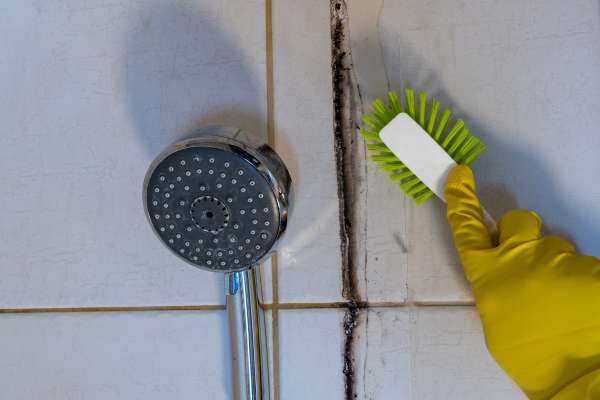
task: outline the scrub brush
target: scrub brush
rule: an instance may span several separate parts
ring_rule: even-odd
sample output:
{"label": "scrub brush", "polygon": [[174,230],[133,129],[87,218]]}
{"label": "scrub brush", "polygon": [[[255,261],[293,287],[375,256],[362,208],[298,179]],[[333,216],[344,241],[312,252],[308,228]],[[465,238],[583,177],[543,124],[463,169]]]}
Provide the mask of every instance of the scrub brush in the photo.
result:
{"label": "scrub brush", "polygon": [[[433,97],[428,107],[426,94],[419,91],[417,104],[414,91],[408,87],[404,92],[405,96],[404,107],[394,91],[388,92],[388,105],[378,98],[372,103],[373,113],[363,115],[363,121],[369,128],[360,130],[361,135],[368,141],[367,148],[373,154],[370,159],[376,163],[378,168],[387,172],[391,180],[399,183],[401,189],[419,205],[435,194],[444,201],[443,190],[448,173],[457,164],[470,165],[487,146],[470,132],[463,120],[459,118],[452,124],[450,123],[451,111],[446,108],[440,113],[440,102]],[[490,228],[495,229],[495,222],[487,212],[482,210],[487,224]]]}

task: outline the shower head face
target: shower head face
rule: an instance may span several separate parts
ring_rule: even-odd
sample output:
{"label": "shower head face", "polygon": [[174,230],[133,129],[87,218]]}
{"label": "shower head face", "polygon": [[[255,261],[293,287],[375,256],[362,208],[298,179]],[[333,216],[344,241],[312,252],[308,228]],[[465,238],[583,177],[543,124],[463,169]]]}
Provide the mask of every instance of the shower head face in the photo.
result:
{"label": "shower head face", "polygon": [[259,158],[228,140],[216,142],[192,140],[177,144],[165,152],[153,163],[146,177],[144,199],[148,218],[159,238],[176,254],[199,268],[224,272],[244,270],[251,267],[267,255],[285,227],[286,211],[273,177]]}

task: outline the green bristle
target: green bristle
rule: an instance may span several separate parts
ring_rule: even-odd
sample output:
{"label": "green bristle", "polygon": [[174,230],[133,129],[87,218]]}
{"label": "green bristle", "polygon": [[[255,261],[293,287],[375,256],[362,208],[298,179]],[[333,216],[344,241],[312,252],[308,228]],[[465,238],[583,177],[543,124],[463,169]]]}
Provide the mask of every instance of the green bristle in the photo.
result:
{"label": "green bristle", "polygon": [[383,152],[387,153],[391,153],[391,152],[388,147],[384,144],[367,144],[367,149],[373,151]]}
{"label": "green bristle", "polygon": [[427,188],[427,186],[423,183],[421,182],[416,185],[412,187],[411,188],[411,189],[406,192],[407,195],[412,196],[417,194]]}
{"label": "green bristle", "polygon": [[448,150],[448,154],[453,158],[455,157],[457,151],[461,146],[465,140],[470,134],[468,128],[464,127],[457,137],[456,138],[454,142]]}
{"label": "green bristle", "polygon": [[420,180],[415,176],[412,177],[407,179],[401,182],[400,187],[404,192],[405,192],[409,191],[412,187],[420,183]]}
{"label": "green bristle", "polygon": [[479,143],[466,157],[462,163],[466,165],[471,165],[471,164],[477,157],[486,147],[486,145],[482,143]]}
{"label": "green bristle", "polygon": [[372,106],[374,110],[374,114],[373,114],[382,125],[384,125],[388,123],[393,117],[385,105],[380,99],[375,99],[377,100],[373,101]]}
{"label": "green bristle", "polygon": [[457,153],[455,160],[457,163],[461,163],[466,154],[478,143],[478,139],[474,136],[472,135],[471,134],[460,148]]}
{"label": "green bristle", "polygon": [[381,99],[377,99],[373,101],[372,106],[375,111],[379,113],[384,114],[387,112],[387,109],[384,103]]}
{"label": "green bristle", "polygon": [[426,190],[414,197],[414,199],[417,205],[419,205],[425,201],[434,194],[433,193],[428,187],[427,190]]}
{"label": "green bristle", "polygon": [[415,109],[414,96],[414,92],[412,89],[408,88],[406,89],[405,90],[405,103],[406,111],[409,115],[411,118],[415,119]]}
{"label": "green bristle", "polygon": [[430,135],[434,132],[433,131],[435,124],[440,103],[437,99],[433,99],[431,103],[431,106],[430,115],[427,127],[427,131]]}
{"label": "green bristle", "polygon": [[392,154],[388,155],[387,154],[385,155],[375,155],[371,156],[371,160],[375,162],[383,162],[396,161],[398,160],[396,156]]}
{"label": "green bristle", "polygon": [[400,181],[404,179],[408,178],[415,175],[408,169],[406,169],[401,172],[393,173],[391,173],[390,176],[389,176],[392,181]]}
{"label": "green bristle", "polygon": [[436,130],[434,135],[434,139],[439,142],[441,135],[445,129],[449,119],[452,113],[449,109],[445,109],[442,114],[442,116],[440,120],[440,122]]}
{"label": "green bristle", "polygon": [[451,141],[459,132],[463,127],[464,126],[464,122],[462,119],[458,119],[458,120],[450,131],[446,136],[441,145],[445,150],[448,150],[448,146]]}
{"label": "green bristle", "polygon": [[369,114],[365,114],[362,118],[363,122],[369,126],[373,131],[375,131],[379,132],[383,127],[383,125],[372,116]]}
{"label": "green bristle", "polygon": [[389,91],[391,92],[388,92],[388,97],[390,109],[394,116],[402,112],[402,107],[398,97],[397,93],[393,91]]}
{"label": "green bristle", "polygon": [[379,136],[379,133],[370,131],[367,131],[363,129],[360,129],[360,133],[365,139],[374,141],[379,142],[381,142],[381,140]]}
{"label": "green bristle", "polygon": [[[388,95],[388,105],[378,99],[372,103],[372,113],[363,115],[363,122],[370,128],[358,130],[366,140],[373,142],[366,145],[367,150],[372,152],[371,160],[375,162],[378,169],[388,172],[391,180],[399,183],[400,188],[418,204],[422,203],[432,196],[433,192],[397,158],[381,140],[379,136],[381,130],[397,115],[402,112],[403,107],[396,92],[390,91]],[[470,165],[486,147],[477,137],[471,134],[462,119],[458,119],[448,133],[445,134],[452,112],[445,108],[438,122],[438,116],[441,105],[437,99],[433,98],[430,103],[429,116],[427,112],[427,96],[422,92],[418,92],[418,110],[416,110],[415,93],[410,87],[404,90],[405,98],[404,111],[433,137],[457,163]]]}
{"label": "green bristle", "polygon": [[419,91],[419,113],[418,117],[419,119],[418,123],[419,123],[421,127],[425,129],[425,116],[427,99],[425,93],[421,91],[420,93]]}
{"label": "green bristle", "polygon": [[384,171],[395,171],[404,167],[404,164],[398,161],[394,162],[390,162],[377,164],[378,168]]}

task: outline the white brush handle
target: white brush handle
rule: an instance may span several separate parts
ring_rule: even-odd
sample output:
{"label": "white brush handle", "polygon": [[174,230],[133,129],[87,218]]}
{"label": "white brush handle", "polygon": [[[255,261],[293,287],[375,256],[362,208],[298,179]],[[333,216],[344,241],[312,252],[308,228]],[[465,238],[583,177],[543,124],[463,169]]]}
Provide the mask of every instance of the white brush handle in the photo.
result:
{"label": "white brush handle", "polygon": [[[457,164],[429,134],[406,113],[400,113],[381,130],[380,137],[387,147],[428,187],[442,200],[445,201],[443,193],[448,174]],[[492,234],[496,232],[496,222],[486,210],[481,206],[484,222]]]}

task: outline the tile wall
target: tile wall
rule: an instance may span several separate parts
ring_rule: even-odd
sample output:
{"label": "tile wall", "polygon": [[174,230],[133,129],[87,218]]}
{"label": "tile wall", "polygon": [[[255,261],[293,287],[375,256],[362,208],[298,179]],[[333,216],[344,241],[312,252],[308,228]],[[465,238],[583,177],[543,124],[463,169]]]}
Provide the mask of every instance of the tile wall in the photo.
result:
{"label": "tile wall", "polygon": [[568,232],[581,249],[596,256],[600,191],[591,183],[598,169],[600,89],[600,9],[595,1],[494,1],[230,0],[92,0],[4,1],[0,7],[0,79],[2,131],[0,138],[0,212],[0,371],[4,397],[14,399],[229,399],[229,356],[222,275],[191,269],[166,251],[147,227],[141,201],[141,186],[148,164],[163,148],[203,125],[217,123],[237,126],[267,139],[286,161],[295,183],[295,203],[290,227],[275,257],[260,267],[270,348],[272,399],[357,399],[524,399],[486,351],[477,312],[444,221],[444,205],[436,199],[416,208],[396,187],[367,163],[361,145],[356,146],[357,219],[353,230],[360,252],[354,265],[359,307],[349,326],[351,304],[344,289],[342,244],[334,136],[336,89],[332,82],[331,9],[340,4],[338,16],[346,32],[344,45],[350,59],[351,114],[359,116],[373,99],[410,85],[437,95],[473,127],[490,148],[476,165],[484,203],[496,217],[515,205],[537,209],[553,232]]}

